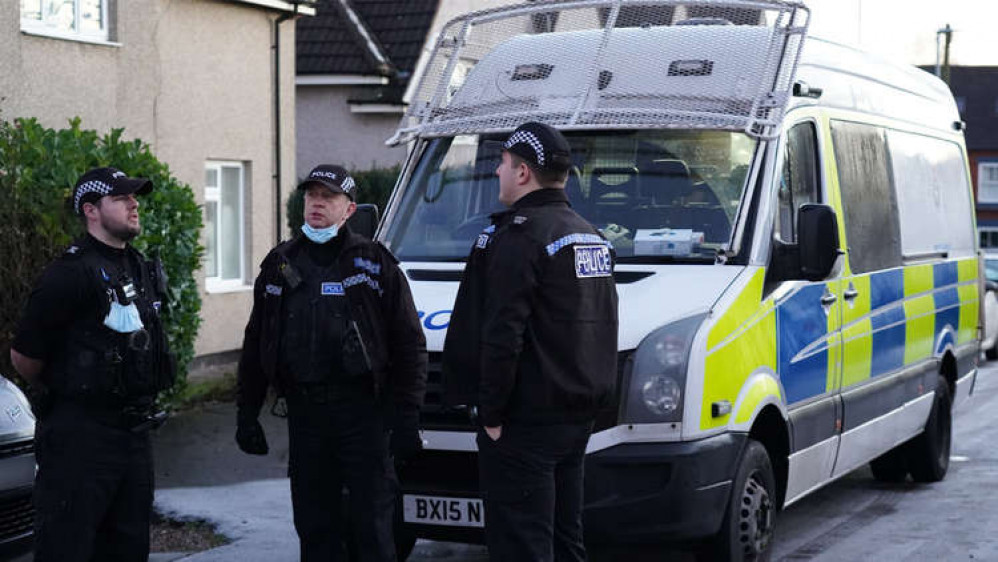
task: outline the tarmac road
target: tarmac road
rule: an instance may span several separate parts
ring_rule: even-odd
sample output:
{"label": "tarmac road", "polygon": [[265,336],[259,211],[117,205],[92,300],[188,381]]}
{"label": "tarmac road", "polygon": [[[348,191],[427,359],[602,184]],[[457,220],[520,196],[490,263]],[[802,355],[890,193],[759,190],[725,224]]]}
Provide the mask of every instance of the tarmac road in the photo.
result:
{"label": "tarmac road", "polygon": [[[945,481],[928,485],[911,484],[888,485],[875,482],[867,469],[860,469],[789,507],[779,518],[773,560],[831,562],[865,560],[913,562],[917,561],[998,560],[998,450],[998,362],[983,365],[973,399],[954,421],[953,457]],[[233,441],[235,413],[233,404],[211,404],[174,418],[155,435],[157,471],[157,508],[175,515],[208,519],[217,523],[222,533],[234,539],[230,545],[189,556],[171,555],[156,559],[190,562],[274,562],[298,560],[297,541],[291,518],[290,495],[286,472],[288,446],[284,421],[269,415],[261,416],[272,448],[267,457],[250,457],[239,452]],[[410,561],[483,562],[489,559],[484,547],[420,541]],[[693,559],[688,554],[676,551],[648,555],[628,554],[627,559],[684,561]]]}

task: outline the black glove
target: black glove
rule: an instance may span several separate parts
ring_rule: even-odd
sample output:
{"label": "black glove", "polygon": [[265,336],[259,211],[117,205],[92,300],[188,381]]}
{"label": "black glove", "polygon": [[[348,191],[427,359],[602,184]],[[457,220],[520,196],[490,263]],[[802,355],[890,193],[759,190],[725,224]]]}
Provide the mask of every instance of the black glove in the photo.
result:
{"label": "black glove", "polygon": [[390,451],[397,462],[404,462],[412,458],[422,450],[422,439],[419,433],[419,409],[408,409],[397,414],[390,437]]}
{"label": "black glove", "polygon": [[257,418],[244,418],[240,417],[237,424],[236,441],[240,449],[247,454],[258,455],[265,455],[270,451],[267,442],[263,429]]}

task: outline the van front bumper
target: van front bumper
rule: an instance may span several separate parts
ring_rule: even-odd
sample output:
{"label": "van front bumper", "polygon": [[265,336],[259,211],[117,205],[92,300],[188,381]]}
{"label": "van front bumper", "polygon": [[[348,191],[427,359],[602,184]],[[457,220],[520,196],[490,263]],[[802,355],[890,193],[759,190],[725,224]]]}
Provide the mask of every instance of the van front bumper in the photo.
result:
{"label": "van front bumper", "polygon": [[[747,434],[728,433],[692,442],[630,443],[620,444],[586,456],[584,521],[586,542],[609,544],[677,542],[710,536],[719,530],[727,505],[737,463],[747,440]],[[435,496],[478,497],[477,453],[427,450],[398,471],[403,492]],[[484,542],[482,529],[405,524],[406,531],[423,538],[468,543]]]}
{"label": "van front bumper", "polygon": [[653,543],[679,541],[707,537],[717,532],[723,519],[738,461],[747,441],[747,434],[727,433],[691,442],[621,444],[587,456],[584,518],[586,539],[595,543]]}

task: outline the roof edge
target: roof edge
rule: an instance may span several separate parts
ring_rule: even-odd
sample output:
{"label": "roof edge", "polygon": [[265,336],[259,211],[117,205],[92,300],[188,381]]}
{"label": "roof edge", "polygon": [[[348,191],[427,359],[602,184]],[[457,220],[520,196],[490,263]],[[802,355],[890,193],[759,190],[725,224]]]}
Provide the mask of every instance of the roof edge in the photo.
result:
{"label": "roof edge", "polygon": [[286,12],[291,12],[306,16],[315,16],[315,7],[308,4],[312,4],[311,0],[229,0],[230,2],[251,5],[274,10]]}

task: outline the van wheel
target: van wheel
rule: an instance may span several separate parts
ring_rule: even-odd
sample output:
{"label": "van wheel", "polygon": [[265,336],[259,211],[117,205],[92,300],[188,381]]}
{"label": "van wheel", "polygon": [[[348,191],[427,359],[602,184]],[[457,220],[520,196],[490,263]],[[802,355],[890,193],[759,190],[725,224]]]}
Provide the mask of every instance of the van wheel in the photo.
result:
{"label": "van wheel", "polygon": [[951,398],[948,384],[944,377],[938,376],[933,406],[924,431],[908,443],[908,468],[915,482],[937,482],[944,478],[948,469],[951,445]]}
{"label": "van wheel", "polygon": [[702,560],[741,562],[766,562],[771,558],[776,509],[776,491],[772,465],[767,452],[763,445],[757,441],[749,439],[736,473],[730,502],[719,532],[711,543],[709,556],[700,556]]}
{"label": "van wheel", "polygon": [[870,464],[871,470],[875,479],[881,482],[894,483],[899,483],[904,481],[908,473],[906,444],[902,444],[873,460]]}
{"label": "van wheel", "polygon": [[998,343],[990,348],[985,350],[985,355],[986,359],[991,360],[998,359]]}

